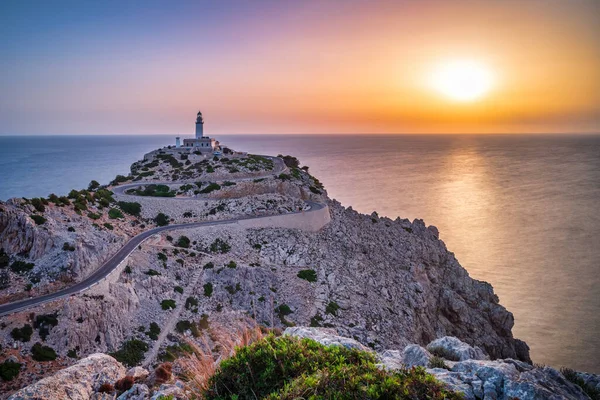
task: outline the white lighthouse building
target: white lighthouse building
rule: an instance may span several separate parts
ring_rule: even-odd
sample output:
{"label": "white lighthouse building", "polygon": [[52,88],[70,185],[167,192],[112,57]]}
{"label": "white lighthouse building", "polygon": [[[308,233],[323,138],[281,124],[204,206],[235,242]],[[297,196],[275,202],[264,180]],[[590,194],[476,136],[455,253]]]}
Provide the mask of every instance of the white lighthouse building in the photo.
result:
{"label": "white lighthouse building", "polygon": [[183,147],[189,149],[193,151],[208,152],[213,152],[218,145],[218,142],[213,138],[204,135],[203,130],[204,120],[201,112],[199,111],[197,114],[196,122],[195,135],[195,139],[183,139]]}

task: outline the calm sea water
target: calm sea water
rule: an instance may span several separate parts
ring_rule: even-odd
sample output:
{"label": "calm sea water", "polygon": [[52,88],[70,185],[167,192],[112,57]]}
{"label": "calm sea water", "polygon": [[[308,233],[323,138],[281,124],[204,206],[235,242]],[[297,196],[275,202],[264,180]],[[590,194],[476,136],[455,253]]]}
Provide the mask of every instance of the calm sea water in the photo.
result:
{"label": "calm sea water", "polygon": [[[235,148],[261,154],[294,154],[325,184],[331,197],[362,212],[369,213],[375,210],[390,217],[421,218],[440,229],[440,235],[472,277],[490,282],[506,307],[515,314],[515,336],[528,341],[534,361],[558,367],[563,365],[600,374],[600,136],[479,136],[475,135],[421,136],[250,136],[220,136],[221,141]],[[52,193],[65,194],[72,188],[84,188],[93,178],[105,184],[117,174],[126,174],[131,163],[148,151],[175,141],[171,136],[124,136],[66,137],[0,137],[0,199],[16,196],[34,197]]]}

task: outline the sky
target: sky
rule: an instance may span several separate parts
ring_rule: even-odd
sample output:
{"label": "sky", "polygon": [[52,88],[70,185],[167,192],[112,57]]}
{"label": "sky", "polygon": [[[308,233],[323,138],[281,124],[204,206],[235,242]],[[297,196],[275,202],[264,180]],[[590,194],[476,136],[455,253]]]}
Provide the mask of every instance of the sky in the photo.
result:
{"label": "sky", "polygon": [[[7,0],[0,3],[0,135],[67,134],[193,134],[196,111],[202,110],[208,134],[280,133],[506,133],[600,132],[600,0],[356,1],[160,1],[53,1]],[[481,93],[474,99],[458,99],[443,89],[457,80],[481,77]],[[458,75],[448,72],[453,65],[476,65],[476,69],[459,68]]]}

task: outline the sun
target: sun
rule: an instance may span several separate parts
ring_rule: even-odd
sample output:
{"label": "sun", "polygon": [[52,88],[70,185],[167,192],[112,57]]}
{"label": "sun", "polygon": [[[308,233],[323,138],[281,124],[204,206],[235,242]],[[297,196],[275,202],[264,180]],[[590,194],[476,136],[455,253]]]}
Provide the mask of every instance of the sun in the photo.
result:
{"label": "sun", "polygon": [[493,84],[493,75],[487,65],[474,61],[458,60],[443,63],[433,70],[430,81],[432,88],[443,95],[453,100],[463,102],[470,102],[481,98],[489,92]]}

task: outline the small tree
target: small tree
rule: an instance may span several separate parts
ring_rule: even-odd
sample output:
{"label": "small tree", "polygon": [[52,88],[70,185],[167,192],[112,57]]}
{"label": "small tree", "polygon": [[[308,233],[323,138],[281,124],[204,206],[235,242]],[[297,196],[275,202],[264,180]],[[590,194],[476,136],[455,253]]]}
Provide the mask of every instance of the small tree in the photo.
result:
{"label": "small tree", "polygon": [[154,218],[154,222],[159,226],[165,226],[169,224],[169,218],[166,214],[162,213],[160,213]]}

